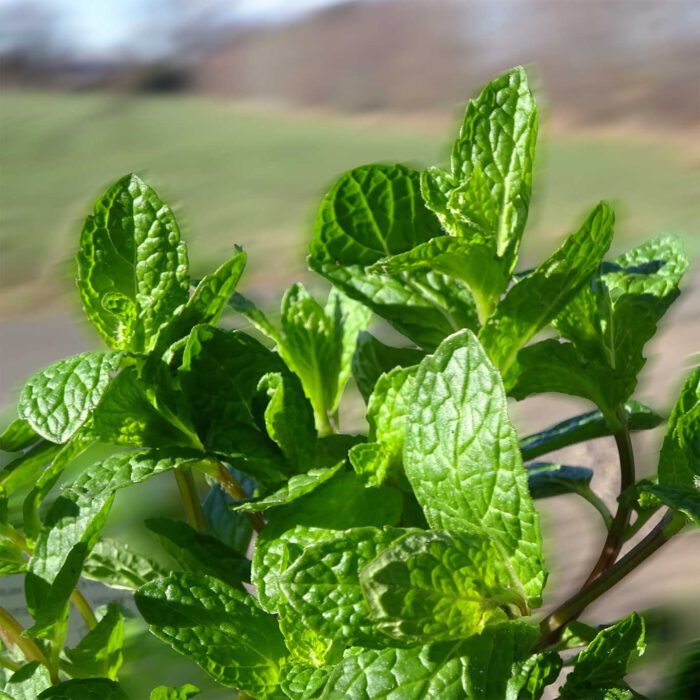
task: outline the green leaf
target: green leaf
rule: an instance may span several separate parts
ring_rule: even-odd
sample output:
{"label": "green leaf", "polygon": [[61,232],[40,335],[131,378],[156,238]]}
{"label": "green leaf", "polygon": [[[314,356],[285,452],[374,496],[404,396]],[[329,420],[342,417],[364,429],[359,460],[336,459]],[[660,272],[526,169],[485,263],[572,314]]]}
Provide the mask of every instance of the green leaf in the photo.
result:
{"label": "green leaf", "polygon": [[505,700],[540,700],[545,688],[556,681],[562,667],[562,659],[555,651],[549,651],[536,654],[523,661],[514,663],[512,676],[508,683]]}
{"label": "green leaf", "polygon": [[152,690],[150,696],[149,700],[187,700],[199,694],[200,692],[199,688],[191,684],[186,684],[177,688],[165,686],[159,686]]}
{"label": "green leaf", "polygon": [[4,687],[4,692],[7,693],[10,700],[35,700],[43,690],[51,686],[51,682],[48,669],[44,666],[35,661],[24,665],[11,676]]}
{"label": "green leaf", "polygon": [[44,525],[38,536],[25,579],[25,591],[27,607],[36,621],[30,632],[34,636],[42,636],[49,627],[65,613],[65,606],[79,579],[83,564],[97,540],[107,518],[113,499],[108,493],[97,495],[91,500],[78,503],[70,493],[64,493],[53,504],[46,517]]}
{"label": "green leaf", "polygon": [[500,377],[471,331],[462,331],[446,339],[433,355],[427,357],[421,362],[416,379],[416,389],[407,425],[403,468],[431,527],[435,529],[465,530],[491,538],[500,551],[504,564],[510,569],[514,587],[532,607],[539,606],[545,577],[538,516],[533,506],[515,432],[509,421],[504,390]]}
{"label": "green leaf", "polygon": [[528,482],[530,493],[533,499],[547,498],[572,493],[578,493],[582,491],[587,491],[594,473],[590,468],[540,462],[536,462],[527,466]]}
{"label": "green leaf", "polygon": [[634,487],[638,495],[650,495],[673,510],[682,513],[697,526],[700,526],[700,485],[695,487],[677,484],[640,482]]}
{"label": "green leaf", "polygon": [[340,472],[320,487],[292,503],[269,512],[268,524],[259,535],[253,559],[252,583],[257,587],[260,603],[266,610],[275,611],[279,598],[279,578],[296,557],[302,553],[302,549],[318,539],[320,535],[328,537],[328,530],[342,530],[366,526],[377,527],[396,525],[400,519],[402,507],[402,497],[399,491],[390,487],[366,488],[358,476],[350,472]]}
{"label": "green leaf", "polygon": [[393,464],[392,455],[389,449],[386,445],[376,442],[368,442],[354,445],[348,453],[349,460],[355,472],[367,486],[379,486],[385,483],[396,482],[403,474],[392,468]]}
{"label": "green leaf", "polygon": [[37,700],[129,700],[129,698],[120,686],[114,681],[101,678],[97,679],[76,679],[66,681],[46,690],[39,695]]}
{"label": "green leaf", "polygon": [[96,437],[105,442],[143,447],[169,447],[173,445],[196,446],[191,435],[187,434],[164,418],[149,400],[143,380],[138,375],[136,368],[130,367],[122,371],[111,383],[93,416],[93,430]]}
{"label": "green leaf", "polygon": [[158,347],[163,349],[187,335],[194,326],[202,324],[215,326],[234,292],[245,267],[247,259],[247,254],[237,247],[236,253],[214,272],[205,276],[198,284],[184,306],[180,307],[176,312],[173,318],[168,320],[160,330],[158,341]]}
{"label": "green leaf", "polygon": [[313,462],[316,449],[317,434],[315,429],[313,409],[304,395],[303,390],[298,378],[293,374],[269,373],[262,377],[258,386],[258,390],[266,393],[269,399],[263,415],[268,436],[276,443],[289,462],[299,471],[305,471]]}
{"label": "green leaf", "polygon": [[414,643],[464,639],[481,631],[495,612],[503,616],[500,606],[510,604],[523,608],[526,604],[512,588],[511,578],[493,542],[485,537],[464,532],[437,531],[409,534],[383,551],[361,571],[360,582],[373,618],[381,631],[392,637]]}
{"label": "green leaf", "polygon": [[392,542],[403,535],[406,531],[393,528],[366,527],[346,530],[307,548],[280,577],[280,588],[287,602],[309,628],[328,638],[341,636],[348,645],[375,646],[384,647],[389,640],[377,630],[377,625],[372,619],[359,580],[360,570],[373,559]]}
{"label": "green leaf", "polygon": [[344,462],[340,462],[332,467],[326,468],[315,468],[306,473],[292,476],[282,488],[264,498],[248,501],[234,507],[234,510],[242,512],[257,512],[288,504],[310,493],[330,479],[344,466]]}
{"label": "green leaf", "polygon": [[193,660],[220,684],[241,690],[257,698],[272,697],[279,682],[279,667],[287,652],[275,618],[261,610],[252,596],[209,576],[179,573],[172,573],[164,578],[147,584],[136,593],[136,604],[153,633],[179,653]]}
{"label": "green leaf", "polygon": [[2,533],[3,526],[0,522],[0,577],[21,573],[25,571],[26,567],[26,561],[23,555],[23,550],[11,539]]}
{"label": "green leaf", "polygon": [[[241,514],[232,510],[234,500],[217,485],[213,485],[202,504],[202,508],[209,533],[213,535],[239,552],[246,552],[252,535],[252,527],[248,518]],[[240,477],[238,483],[242,483]]]}
{"label": "green leaf", "polygon": [[641,655],[645,649],[645,629],[643,619],[635,612],[614,625],[603,630],[594,639],[578,656],[573,672],[568,676],[565,684],[561,689],[561,698],[593,698],[596,691],[617,688],[623,690],[627,689],[624,678],[631,655]]}
{"label": "green leaf", "polygon": [[376,697],[394,700],[491,700],[504,697],[513,664],[527,656],[530,647],[537,637],[537,627],[520,622],[511,622],[487,627],[482,633],[458,642],[441,642],[420,647],[360,650],[354,654],[348,654],[332,673],[321,697],[325,700],[371,700]]}
{"label": "green leaf", "polygon": [[23,450],[29,447],[39,440],[39,435],[36,433],[27,420],[19,418],[11,423],[0,436],[0,450],[11,452],[15,452]]}
{"label": "green leaf", "polygon": [[120,589],[135,590],[146,583],[165,574],[165,570],[156,562],[148,557],[136,552],[124,543],[109,539],[100,539],[94,546],[90,554],[84,562],[82,573],[83,577],[101,582],[110,587]]}
{"label": "green leaf", "polygon": [[0,472],[0,483],[11,497],[23,490],[28,486],[33,486],[42,472],[45,465],[51,462],[62,449],[60,445],[58,445],[42,440],[22,454],[4,466]]}
{"label": "green leaf", "polygon": [[122,649],[124,638],[124,623],[118,604],[112,603],[107,606],[106,612],[95,627],[84,636],[76,647],[64,649],[68,661],[61,666],[69,675],[75,678],[97,678],[104,677],[115,681],[123,660]]}
{"label": "green leaf", "polygon": [[176,563],[176,570],[180,570],[206,574],[217,578],[232,586],[241,586],[243,581],[250,581],[250,561],[242,555],[213,536],[198,532],[184,522],[166,518],[154,518],[145,520],[145,526],[156,538]]}
{"label": "green leaf", "polygon": [[[521,453],[525,462],[534,459],[544,454],[576,444],[612,434],[610,427],[601,411],[595,410],[561,422],[543,431],[528,436],[520,440]],[[661,424],[665,419],[650,408],[636,401],[628,401],[624,408],[627,421],[627,426],[630,431],[638,431],[652,429]]]}
{"label": "green leaf", "polygon": [[110,347],[141,352],[152,348],[161,325],[170,319],[178,307],[187,302],[189,285],[187,253],[172,212],[139,177],[130,174],[115,182],[96,203],[92,214],[87,217],[82,231],[78,257],[78,286],[86,316]]}
{"label": "green leaf", "polygon": [[418,364],[425,354],[421,351],[413,348],[393,347],[384,344],[367,331],[361,331],[358,336],[355,353],[352,362],[352,373],[358,388],[366,403],[367,402],[379,377],[398,366],[407,367]]}
{"label": "green leaf", "polygon": [[65,443],[87,421],[107,389],[122,360],[122,352],[88,352],[61,360],[32,376],[25,384],[20,396],[18,407],[19,413],[39,435],[52,442]]}
{"label": "green leaf", "polygon": [[285,694],[294,700],[308,700],[316,698],[326,683],[331,672],[332,667],[317,667],[300,663],[287,663],[281,670],[280,687]]}
{"label": "green leaf", "polygon": [[679,397],[669,419],[666,432],[659,459],[658,475],[660,484],[669,484],[697,488],[700,481],[700,367],[692,371],[685,381]]}
{"label": "green leaf", "polygon": [[532,272],[513,286],[480,332],[480,339],[491,359],[502,372],[507,371],[514,362],[519,350],[540,330],[550,322],[591,278],[611,243],[613,232],[614,215],[611,205],[602,201],[591,212],[576,232],[570,235],[558,249]]}

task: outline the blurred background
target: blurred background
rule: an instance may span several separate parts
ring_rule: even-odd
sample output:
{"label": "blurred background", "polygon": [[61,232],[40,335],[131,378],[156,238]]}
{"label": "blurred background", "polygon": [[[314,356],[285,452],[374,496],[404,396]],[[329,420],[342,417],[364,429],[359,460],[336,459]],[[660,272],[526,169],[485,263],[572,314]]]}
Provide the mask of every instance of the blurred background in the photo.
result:
{"label": "blurred background", "polygon": [[[130,170],[142,174],[174,209],[187,242],[195,277],[226,258],[237,242],[250,253],[242,290],[263,306],[276,305],[285,286],[300,279],[322,290],[305,269],[305,255],[314,210],[324,191],[343,169],[373,161],[402,161],[424,166],[445,161],[466,101],[486,80],[518,63],[527,65],[541,108],[540,141],[530,223],[523,245],[523,265],[534,263],[555,246],[601,197],[615,201],[618,214],[616,253],[664,230],[679,234],[695,264],[700,257],[700,2],[691,0],[233,0],[0,0],[0,403],[4,425],[12,416],[11,404],[25,376],[64,355],[96,347],[96,339],[80,320],[72,260],[83,218],[98,194],[112,181]],[[613,620],[633,607],[662,613],[656,636],[671,645],[652,647],[653,665],[638,683],[659,698],[677,645],[700,634],[700,539],[696,531],[673,544],[587,613],[587,620]],[[684,284],[684,292],[652,346],[638,396],[660,410],[670,406],[693,353],[700,348],[699,267],[694,265]],[[602,536],[584,505],[566,497],[542,506],[550,544],[551,600],[575,588],[596,555]],[[560,458],[597,467],[596,488],[614,502],[616,454],[607,440],[600,440],[584,451],[569,451]],[[538,429],[583,409],[573,401],[548,398],[513,407],[515,419],[524,431]],[[139,675],[155,681],[191,680],[213,688],[185,662],[153,679],[141,650]],[[119,533],[152,511],[153,501],[141,503],[118,501]],[[640,439],[642,472],[654,470],[660,435],[657,431]],[[170,484],[159,483],[163,513],[169,508]],[[211,689],[203,698],[228,697]]]}

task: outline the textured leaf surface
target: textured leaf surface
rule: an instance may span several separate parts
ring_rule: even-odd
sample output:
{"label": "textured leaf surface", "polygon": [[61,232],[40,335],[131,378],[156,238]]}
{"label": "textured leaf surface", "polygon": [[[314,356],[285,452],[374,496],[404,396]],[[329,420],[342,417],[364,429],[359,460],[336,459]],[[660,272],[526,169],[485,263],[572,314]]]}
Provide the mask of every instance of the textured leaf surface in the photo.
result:
{"label": "textured leaf surface", "polygon": [[697,526],[700,526],[700,486],[696,487],[674,484],[653,484],[641,482],[637,486],[637,492],[640,494],[649,495],[656,499],[673,510],[681,512]]}
{"label": "textured leaf surface", "polygon": [[516,435],[508,417],[505,395],[499,374],[491,364],[473,334],[467,330],[447,338],[434,354],[421,361],[416,379],[416,393],[407,426],[404,460],[406,474],[432,528],[470,531],[491,538],[501,552],[503,561],[511,570],[513,581],[532,606],[539,606],[545,577],[538,517],[531,500]]}
{"label": "textured leaf surface", "polygon": [[384,646],[388,639],[377,630],[361,588],[359,578],[360,570],[392,542],[403,535],[405,531],[393,528],[357,528],[339,532],[335,538],[324,540],[307,548],[303,553],[280,577],[280,588],[287,602],[310,628],[327,637],[341,636],[348,644],[366,646]]}
{"label": "textured leaf surface", "polygon": [[576,232],[570,235],[558,249],[532,272],[513,286],[481,331],[480,339],[495,365],[504,372],[512,365],[519,351],[535,334],[552,320],[590,279],[610,246],[613,234],[614,214],[610,204],[601,202],[588,216]]}
{"label": "textured leaf surface", "polygon": [[513,664],[526,656],[530,646],[537,637],[536,627],[522,623],[515,622],[487,627],[481,634],[458,642],[442,642],[420,647],[401,649],[392,648],[362,651],[348,656],[338,665],[329,678],[322,696],[323,700],[372,700],[377,697],[392,700],[492,700],[504,697]]}
{"label": "textured leaf surface", "polygon": [[86,578],[99,581],[112,588],[131,590],[135,590],[146,583],[166,573],[157,562],[133,550],[124,543],[109,539],[101,539],[96,543],[84,564],[82,575]]}
{"label": "textured leaf surface", "polygon": [[51,683],[48,670],[46,667],[35,661],[24,665],[13,674],[3,688],[4,691],[11,700],[35,700],[44,689],[50,687]]}
{"label": "textured leaf surface", "polygon": [[192,659],[220,684],[242,690],[257,698],[271,697],[278,684],[280,662],[286,655],[286,649],[275,618],[260,609],[252,596],[211,577],[191,574],[172,573],[165,578],[149,583],[136,593],[136,602],[139,610],[151,627],[151,631],[178,652]]}
{"label": "textured leaf surface", "polygon": [[577,492],[587,489],[593,476],[593,471],[589,468],[541,462],[536,462],[527,466],[528,484],[531,496],[535,499],[545,498]]}
{"label": "textured leaf surface", "polygon": [[[22,549],[0,531],[0,577],[15,574],[22,573],[26,568],[26,561],[23,555]],[[1,528],[3,523],[0,523]]]}
{"label": "textured leaf surface", "polygon": [[31,426],[27,420],[19,418],[13,421],[0,436],[0,450],[11,452],[23,450],[29,447],[39,440],[39,436]]}
{"label": "textured leaf surface", "polygon": [[174,217],[169,207],[162,202],[154,191],[135,175],[127,175],[114,183],[96,203],[92,214],[87,217],[82,231],[78,258],[78,286],[87,317],[109,346],[139,352],[151,347],[161,325],[168,320],[179,306],[187,302],[189,286],[187,252]]}
{"label": "textured leaf surface", "polygon": [[62,683],[46,690],[38,696],[38,700],[129,700],[128,696],[116,682],[106,679],[74,679]]}
{"label": "textured leaf surface", "polygon": [[568,677],[560,692],[562,698],[592,698],[595,691],[611,688],[626,689],[624,678],[632,655],[641,655],[645,649],[645,628],[643,619],[635,613],[599,633],[589,645],[579,655],[573,671]]}
{"label": "textured leaf surface", "polygon": [[484,537],[462,532],[437,531],[409,534],[387,548],[363,568],[360,577],[363,591],[373,617],[381,631],[393,637],[415,643],[464,639],[481,631],[488,620],[503,604],[512,603],[524,607],[525,603],[511,589],[511,579],[493,542]]}
{"label": "textured leaf surface", "polygon": [[280,686],[287,696],[295,700],[309,700],[317,697],[325,684],[332,669],[328,667],[314,667],[309,665],[297,663],[285,664],[282,669]]}
{"label": "textured leaf surface", "polygon": [[[528,436],[520,440],[521,453],[525,461],[529,461],[549,452],[597,438],[612,435],[611,430],[602,412],[595,410],[563,421],[543,431]],[[628,401],[624,406],[628,429],[634,431],[653,429],[662,423],[665,419],[650,408],[636,401]]]}
{"label": "textured leaf surface", "polygon": [[507,687],[505,700],[540,700],[545,688],[556,681],[562,667],[562,658],[555,652],[549,651],[533,655],[524,661],[514,663],[513,673]]}
{"label": "textured leaf surface", "polygon": [[242,581],[250,581],[250,562],[244,556],[212,536],[197,531],[184,522],[165,518],[154,518],[145,520],[145,527],[153,534],[175,562],[176,570],[190,571],[194,573],[204,573],[217,578],[233,586],[241,586]]}
{"label": "textured leaf surface", "polygon": [[63,668],[74,678],[98,678],[102,677],[116,680],[123,659],[122,650],[124,639],[124,622],[118,605],[114,603],[108,605],[107,610],[96,626],[85,635],[76,647],[64,649],[68,661]]}
{"label": "textured leaf surface", "polygon": [[34,485],[42,472],[44,466],[52,461],[61,450],[61,446],[42,440],[27,450],[21,455],[5,465],[0,472],[0,483],[11,498],[21,492]]}
{"label": "textured leaf surface", "polygon": [[356,350],[352,362],[352,374],[365,401],[367,402],[379,377],[397,367],[407,367],[418,364],[425,354],[418,349],[403,347],[394,347],[384,344],[368,332],[362,331],[358,336]]}
{"label": "textured leaf surface", "polygon": [[19,413],[39,435],[53,442],[64,443],[86,422],[104,394],[114,374],[118,370],[122,357],[121,352],[88,352],[61,360],[36,374],[27,381],[21,393],[18,406]]}
{"label": "textured leaf surface", "polygon": [[159,686],[151,692],[149,700],[187,700],[199,694],[199,688],[191,684],[186,684],[177,688],[165,686]]}

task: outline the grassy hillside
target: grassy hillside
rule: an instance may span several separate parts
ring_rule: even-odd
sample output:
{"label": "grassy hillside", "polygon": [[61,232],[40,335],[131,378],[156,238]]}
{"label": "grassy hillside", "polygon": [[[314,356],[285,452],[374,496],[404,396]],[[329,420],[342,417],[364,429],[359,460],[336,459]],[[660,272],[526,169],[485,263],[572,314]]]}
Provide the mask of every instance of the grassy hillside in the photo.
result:
{"label": "grassy hillside", "polygon": [[[6,93],[2,100],[0,203],[0,305],[7,311],[46,303],[47,299],[69,288],[73,265],[55,266],[68,260],[76,244],[81,220],[93,200],[107,184],[129,170],[142,173],[175,208],[188,241],[195,271],[226,256],[235,242],[243,245],[252,256],[247,285],[273,293],[304,272],[304,250],[316,201],[337,173],[351,166],[379,160],[401,160],[423,165],[443,161],[451,134],[435,128],[382,122],[367,124],[334,117],[289,115],[276,110],[254,111],[225,103],[189,98],[140,98],[99,94],[83,95]],[[700,251],[700,244],[690,239],[698,218],[698,172],[692,172],[683,154],[645,143],[587,137],[567,138],[542,139],[530,230],[524,248],[525,263],[570,230],[586,208],[602,197],[620,201],[617,247],[662,230],[672,230],[686,237],[694,254]]]}

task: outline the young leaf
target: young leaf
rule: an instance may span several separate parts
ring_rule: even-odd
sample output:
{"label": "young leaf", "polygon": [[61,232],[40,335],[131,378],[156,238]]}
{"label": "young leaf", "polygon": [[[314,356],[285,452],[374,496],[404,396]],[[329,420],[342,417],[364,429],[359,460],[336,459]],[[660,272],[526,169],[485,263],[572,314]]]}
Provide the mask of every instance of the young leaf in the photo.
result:
{"label": "young leaf", "polygon": [[76,647],[64,649],[67,661],[61,666],[72,678],[97,678],[104,677],[115,681],[123,660],[122,649],[124,638],[124,622],[118,605],[111,603],[97,625],[84,636]]}
{"label": "young leaf", "polygon": [[658,474],[660,484],[676,485],[697,488],[700,478],[700,367],[697,367],[686,379],[677,402],[669,419],[659,461]]}
{"label": "young leaf", "polygon": [[[511,579],[493,542],[485,537],[464,532],[437,531],[412,533],[393,543],[362,569],[360,580],[370,611],[380,630],[392,637],[414,643],[464,639],[481,631],[500,606],[510,604],[525,608],[525,602],[513,591]],[[303,556],[294,566],[300,566]]]}
{"label": "young leaf", "polygon": [[330,479],[344,466],[344,462],[340,462],[332,467],[311,469],[308,473],[291,476],[285,485],[277,491],[264,498],[248,501],[234,507],[234,510],[242,512],[257,512],[288,504],[310,493]]}
{"label": "young leaf", "polygon": [[557,680],[562,666],[562,659],[555,651],[549,651],[536,654],[523,661],[514,663],[513,674],[508,682],[506,691],[505,700],[540,700],[546,687]]}
{"label": "young leaf", "polygon": [[299,663],[287,663],[281,668],[280,687],[287,696],[293,700],[309,700],[316,697],[327,682],[333,667],[326,666],[316,667],[311,665]]}
{"label": "young leaf", "polygon": [[95,495],[93,499],[79,503],[68,494],[64,494],[55,501],[48,513],[44,525],[37,539],[25,580],[25,592],[28,608],[36,621],[30,632],[35,636],[43,635],[50,626],[64,614],[67,602],[79,579],[83,564],[97,540],[110,510],[113,498],[109,494]]}
{"label": "young leaf", "polygon": [[373,646],[384,647],[389,640],[377,630],[377,625],[372,619],[360,584],[359,575],[362,568],[371,561],[392,542],[403,535],[406,531],[400,529],[367,527],[340,531],[337,535],[306,548],[302,555],[283,573],[280,579],[280,588],[287,602],[307,627],[328,638],[339,636],[349,645]]}
{"label": "young leaf", "polygon": [[250,581],[250,561],[236,551],[214,537],[198,532],[185,523],[167,518],[154,518],[145,520],[145,526],[156,538],[176,563],[176,570],[180,570],[206,574],[217,578],[232,586],[242,586],[242,581]]}
{"label": "young leaf", "polygon": [[462,331],[446,339],[433,355],[427,357],[421,362],[416,379],[416,389],[407,425],[403,467],[431,527],[437,529],[465,530],[491,538],[501,553],[504,565],[510,570],[514,587],[531,606],[539,606],[545,577],[538,517],[531,500],[515,432],[509,421],[504,390],[498,373],[471,331]]}
{"label": "young leaf", "polygon": [[51,686],[51,681],[48,669],[44,666],[35,661],[24,665],[13,674],[5,685],[3,690],[11,700],[35,700],[43,690]]}
{"label": "young leaf", "polygon": [[149,700],[187,700],[199,694],[200,690],[195,686],[191,684],[186,684],[177,688],[165,686],[159,686],[152,690],[150,695]]}
{"label": "young leaf", "polygon": [[114,681],[102,678],[92,679],[74,679],[63,682],[46,690],[37,696],[37,700],[129,700],[129,698],[121,687]]}
{"label": "young leaf", "polygon": [[80,249],[77,258],[79,275],[78,286],[86,315],[98,332],[110,347],[140,352],[153,348],[160,325],[169,320],[178,307],[187,302],[189,284],[186,246],[181,241],[178,227],[170,208],[162,202],[154,191],[135,175],[130,174],[115,182],[96,203],[93,213],[87,217],[81,235]]}
{"label": "young leaf", "polygon": [[19,413],[39,435],[53,442],[65,444],[88,419],[100,401],[122,361],[122,352],[88,352],[58,361],[30,378],[25,384],[20,396],[18,407]]}
{"label": "young leaf", "polygon": [[552,320],[590,279],[610,245],[613,233],[614,214],[610,204],[601,201],[591,212],[576,232],[570,235],[558,249],[532,272],[514,285],[480,332],[480,339],[490,358],[502,372],[506,372],[514,362],[519,350],[540,330]]}
{"label": "young leaf", "polygon": [[397,367],[407,367],[418,364],[425,354],[421,351],[413,348],[398,348],[385,345],[367,331],[361,331],[358,336],[355,353],[352,360],[352,374],[365,401],[367,402],[379,377]]}
{"label": "young leaf", "polygon": [[39,436],[25,419],[20,418],[13,421],[0,436],[0,450],[11,452],[15,452],[23,450],[29,447],[39,440]]}
{"label": "young leaf", "polygon": [[[520,449],[524,461],[532,460],[544,454],[576,444],[598,438],[611,435],[611,430],[601,411],[595,410],[561,422],[543,431],[528,436],[520,440]],[[636,401],[631,400],[626,403],[624,408],[627,421],[627,426],[630,431],[638,431],[652,429],[661,424],[665,419],[650,408]]]}
{"label": "young leaf", "polygon": [[479,634],[458,642],[441,642],[420,647],[359,650],[359,653],[349,653],[331,674],[321,696],[322,700],[365,700],[382,697],[410,700],[436,699],[445,700],[493,700],[504,697],[514,663],[526,657],[530,647],[537,637],[537,627],[520,622],[510,622],[487,627]]}
{"label": "young leaf", "polygon": [[697,526],[700,526],[700,487],[693,487],[684,485],[663,483],[659,484],[640,482],[636,486],[636,490],[639,495],[650,496],[675,511],[681,512]]}
{"label": "young leaf", "polygon": [[124,543],[109,539],[100,539],[95,545],[84,563],[82,573],[83,577],[98,581],[112,588],[131,590],[135,590],[148,582],[166,573],[158,563],[147,557],[134,551]]}
{"label": "young leaf", "polygon": [[279,683],[279,667],[287,652],[275,618],[261,610],[252,596],[209,576],[171,572],[167,577],[147,584],[138,591],[135,599],[139,610],[150,626],[151,632],[168,644],[176,651],[193,660],[220,684],[241,690],[257,698],[272,698]]}
{"label": "young leaf", "polygon": [[635,613],[599,633],[589,645],[579,654],[573,671],[568,677],[560,692],[562,698],[593,698],[598,691],[618,689],[627,690],[624,679],[629,661],[633,654],[640,655],[645,651],[645,629],[643,619]]}

